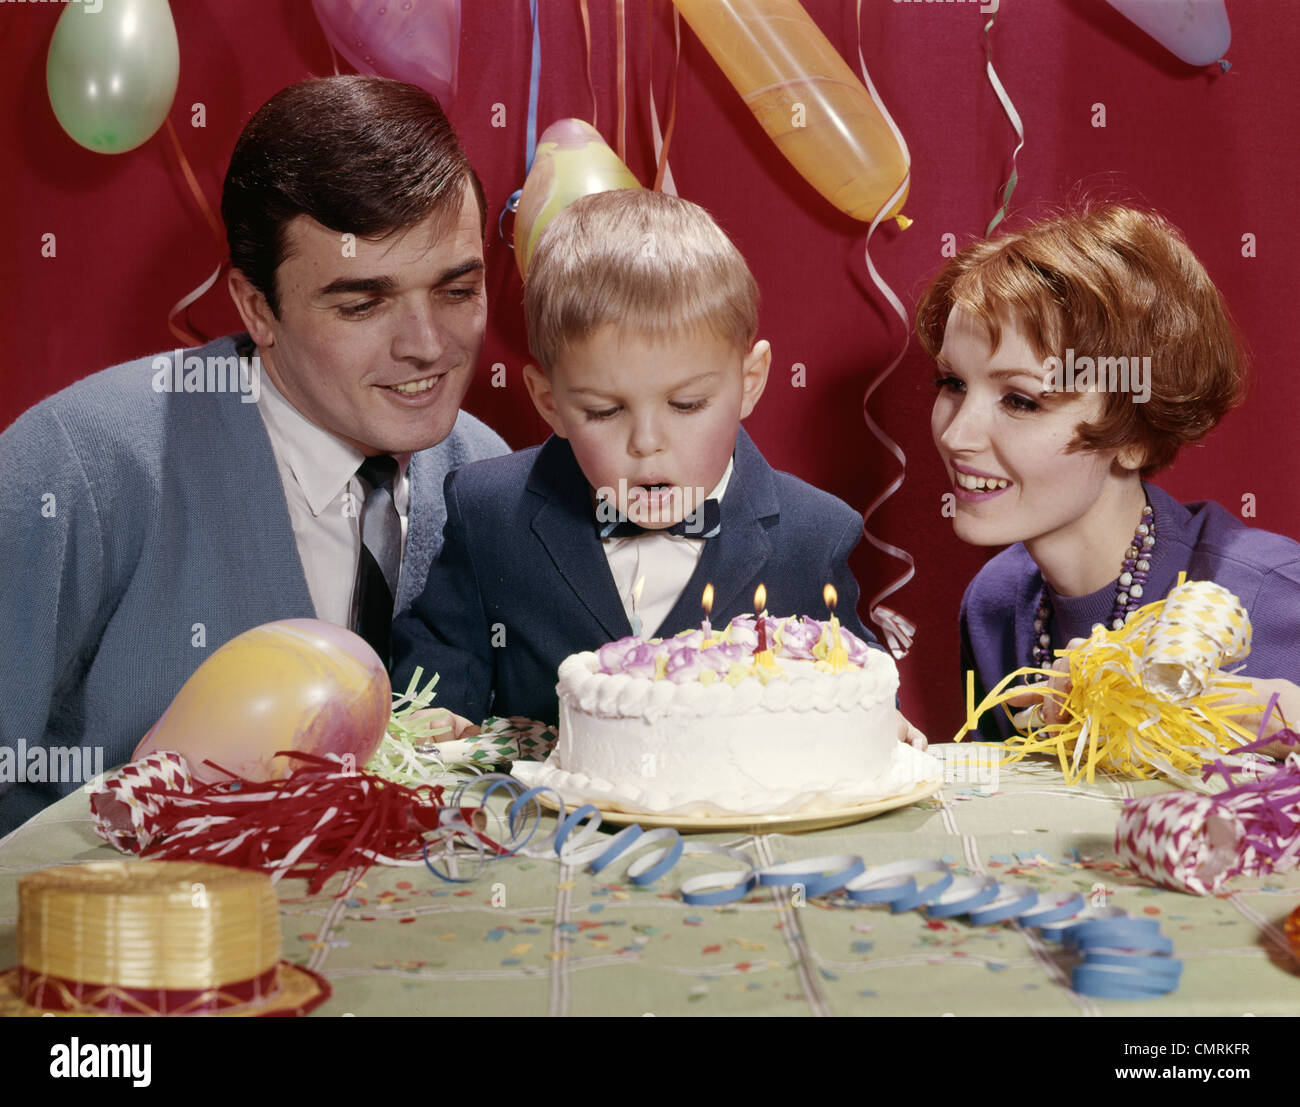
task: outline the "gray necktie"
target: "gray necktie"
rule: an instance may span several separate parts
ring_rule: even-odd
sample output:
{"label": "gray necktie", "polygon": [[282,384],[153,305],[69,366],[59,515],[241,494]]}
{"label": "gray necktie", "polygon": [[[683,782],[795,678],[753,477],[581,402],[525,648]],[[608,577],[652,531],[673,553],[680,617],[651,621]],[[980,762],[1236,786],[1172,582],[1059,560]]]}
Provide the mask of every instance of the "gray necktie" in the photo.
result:
{"label": "gray necktie", "polygon": [[376,651],[386,666],[389,660],[389,645],[401,556],[401,525],[392,490],[399,471],[396,459],[387,455],[379,455],[365,459],[356,472],[369,487],[361,513],[361,554],[358,568],[356,620],[354,628]]}

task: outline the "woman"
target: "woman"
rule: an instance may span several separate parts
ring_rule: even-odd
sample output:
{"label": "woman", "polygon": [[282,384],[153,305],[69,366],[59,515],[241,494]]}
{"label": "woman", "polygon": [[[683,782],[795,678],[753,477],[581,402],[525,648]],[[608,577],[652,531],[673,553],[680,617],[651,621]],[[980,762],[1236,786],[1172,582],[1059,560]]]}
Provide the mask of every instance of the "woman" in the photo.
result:
{"label": "woman", "polygon": [[[938,366],[932,430],[957,498],[954,529],[961,539],[979,545],[1011,545],[987,563],[965,592],[961,612],[962,664],[977,673],[977,698],[1015,668],[1052,665],[1053,651],[1090,634],[1094,623],[1117,627],[1132,610],[1168,594],[1180,574],[1215,581],[1237,595],[1253,619],[1253,645],[1241,676],[1254,679],[1248,702],[1265,702],[1275,689],[1289,718],[1300,716],[1300,690],[1287,679],[1300,675],[1300,543],[1250,527],[1215,503],[1180,504],[1146,479],[1169,465],[1182,445],[1201,440],[1240,399],[1245,359],[1219,293],[1177,231],[1160,217],[1118,206],[1039,222],[1020,232],[970,246],[950,261],[924,294],[916,312],[919,338]],[[984,719],[986,737],[1006,737],[1012,729],[1000,710]]]}

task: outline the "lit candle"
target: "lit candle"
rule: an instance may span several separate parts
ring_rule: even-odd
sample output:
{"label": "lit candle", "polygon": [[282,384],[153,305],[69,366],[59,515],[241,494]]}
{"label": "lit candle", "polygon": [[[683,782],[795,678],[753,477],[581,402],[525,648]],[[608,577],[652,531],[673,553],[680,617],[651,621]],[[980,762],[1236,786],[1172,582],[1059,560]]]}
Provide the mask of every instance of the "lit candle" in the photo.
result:
{"label": "lit candle", "polygon": [[703,646],[707,646],[712,633],[710,620],[711,610],[714,599],[714,589],[711,583],[706,583],[702,598],[702,606],[705,616],[701,626],[704,637]]}
{"label": "lit candle", "polygon": [[837,590],[829,583],[824,586],[823,594],[825,602],[830,612],[831,646],[827,659],[833,672],[847,668],[848,662],[847,650],[843,647],[839,623],[835,613],[837,602]]}
{"label": "lit candle", "polygon": [[756,656],[767,651],[764,621],[766,614],[766,590],[764,585],[760,583],[756,590],[754,597],[754,604],[757,634],[757,644],[753,654]]}

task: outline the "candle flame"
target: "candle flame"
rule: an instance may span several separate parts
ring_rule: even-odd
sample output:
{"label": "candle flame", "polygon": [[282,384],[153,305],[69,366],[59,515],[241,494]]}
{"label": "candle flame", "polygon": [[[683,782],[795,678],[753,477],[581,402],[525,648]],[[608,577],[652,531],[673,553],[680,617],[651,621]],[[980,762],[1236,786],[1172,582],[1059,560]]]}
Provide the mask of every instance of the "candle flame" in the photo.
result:
{"label": "candle flame", "polygon": [[643,575],[638,578],[633,587],[631,595],[634,606],[639,603],[645,583],[645,576]]}
{"label": "candle flame", "polygon": [[833,585],[827,583],[824,588],[823,595],[825,604],[831,612],[834,612],[837,602],[837,592]]}
{"label": "candle flame", "polygon": [[760,614],[766,610],[767,602],[767,595],[765,585],[760,583],[756,590],[754,597],[754,611],[756,616]]}
{"label": "candle flame", "polygon": [[707,583],[703,592],[701,604],[704,612],[706,616],[710,615],[714,600],[714,588],[711,583]]}

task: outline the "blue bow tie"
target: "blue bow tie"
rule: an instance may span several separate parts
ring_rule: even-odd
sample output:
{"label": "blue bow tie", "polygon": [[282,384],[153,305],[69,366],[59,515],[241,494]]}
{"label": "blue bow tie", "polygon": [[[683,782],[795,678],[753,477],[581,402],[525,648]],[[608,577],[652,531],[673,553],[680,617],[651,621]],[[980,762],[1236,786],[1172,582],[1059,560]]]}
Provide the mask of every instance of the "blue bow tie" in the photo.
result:
{"label": "blue bow tie", "polygon": [[707,499],[696,512],[668,528],[651,528],[643,526],[623,517],[607,520],[601,519],[601,512],[597,513],[596,522],[597,534],[600,539],[631,537],[647,534],[663,534],[701,539],[712,539],[720,533],[720,502],[716,499]]}

